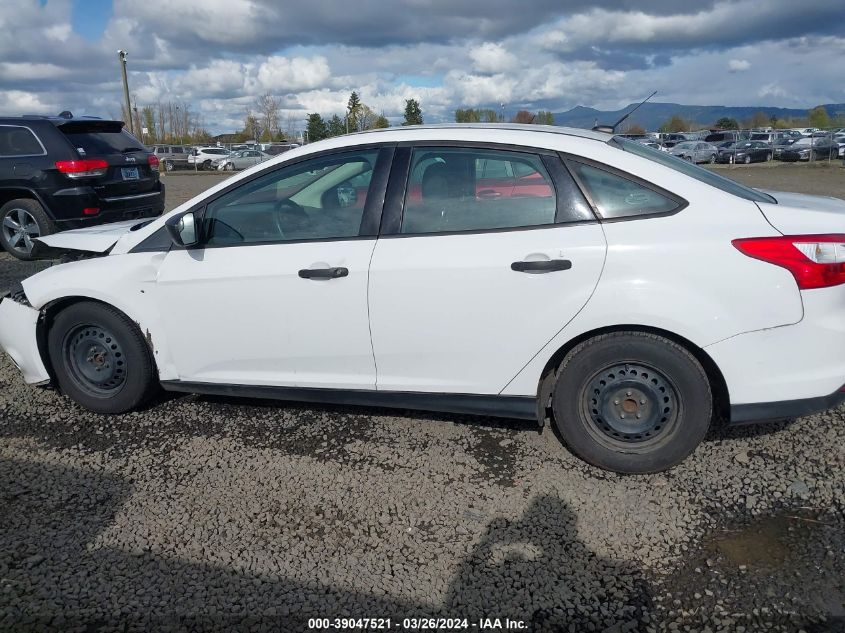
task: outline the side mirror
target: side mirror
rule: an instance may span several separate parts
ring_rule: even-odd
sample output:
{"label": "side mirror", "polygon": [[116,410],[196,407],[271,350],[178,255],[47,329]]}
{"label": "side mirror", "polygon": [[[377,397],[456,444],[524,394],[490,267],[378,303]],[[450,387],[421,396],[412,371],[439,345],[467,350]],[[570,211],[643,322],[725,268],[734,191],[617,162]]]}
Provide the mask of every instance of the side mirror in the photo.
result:
{"label": "side mirror", "polygon": [[187,212],[169,219],[166,222],[167,230],[173,242],[178,246],[193,246],[199,244],[199,224],[193,212]]}

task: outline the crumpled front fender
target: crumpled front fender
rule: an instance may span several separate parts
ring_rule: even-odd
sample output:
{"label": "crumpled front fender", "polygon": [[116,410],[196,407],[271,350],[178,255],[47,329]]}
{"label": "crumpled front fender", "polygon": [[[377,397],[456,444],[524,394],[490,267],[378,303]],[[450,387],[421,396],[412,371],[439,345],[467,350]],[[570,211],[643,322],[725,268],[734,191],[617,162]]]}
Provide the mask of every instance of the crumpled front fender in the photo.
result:
{"label": "crumpled front fender", "polygon": [[39,351],[37,339],[37,323],[39,316],[39,311],[33,308],[5,297],[0,302],[0,345],[9,355],[22,373],[25,381],[30,384],[42,384],[48,382],[50,378]]}

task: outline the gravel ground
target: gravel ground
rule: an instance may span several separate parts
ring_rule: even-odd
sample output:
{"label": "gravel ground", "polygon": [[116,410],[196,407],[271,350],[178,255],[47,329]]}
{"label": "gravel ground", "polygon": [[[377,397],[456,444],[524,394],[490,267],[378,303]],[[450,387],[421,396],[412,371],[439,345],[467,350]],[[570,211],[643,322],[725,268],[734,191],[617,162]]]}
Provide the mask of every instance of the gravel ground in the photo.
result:
{"label": "gravel ground", "polygon": [[[665,474],[622,477],[589,467],[563,449],[553,431],[514,421],[345,407],[315,407],[207,397],[162,395],[142,412],[108,418],[88,413],[53,392],[26,387],[5,355],[0,364],[0,631],[74,630],[93,631],[306,630],[308,617],[393,618],[392,628],[402,630],[402,617],[468,617],[471,631],[481,618],[511,618],[536,631],[845,631],[845,447],[841,441],[845,408],[785,423],[731,430],[716,429],[690,459]],[[215,176],[167,175],[171,207],[219,179]],[[795,167],[731,170],[730,176],[772,174],[772,188],[785,181]],[[812,175],[842,186],[844,171],[813,169]]]}

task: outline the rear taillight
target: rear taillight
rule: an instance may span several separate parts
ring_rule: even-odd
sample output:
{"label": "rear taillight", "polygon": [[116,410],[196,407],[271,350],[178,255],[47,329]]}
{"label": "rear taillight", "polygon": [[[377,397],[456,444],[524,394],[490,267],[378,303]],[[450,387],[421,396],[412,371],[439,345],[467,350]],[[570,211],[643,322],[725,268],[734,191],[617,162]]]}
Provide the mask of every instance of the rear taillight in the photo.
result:
{"label": "rear taillight", "polygon": [[55,163],[57,170],[70,178],[97,177],[105,175],[108,169],[108,164],[105,160],[99,159],[82,159],[80,160],[58,161]]}
{"label": "rear taillight", "polygon": [[822,288],[845,284],[845,234],[823,234],[819,235],[808,235],[737,239],[732,241],[733,245],[745,255],[785,268],[792,273],[800,290]]}
{"label": "rear taillight", "polygon": [[154,155],[150,155],[148,158],[148,163],[151,169],[154,170],[159,170],[159,162],[160,162],[158,157]]}

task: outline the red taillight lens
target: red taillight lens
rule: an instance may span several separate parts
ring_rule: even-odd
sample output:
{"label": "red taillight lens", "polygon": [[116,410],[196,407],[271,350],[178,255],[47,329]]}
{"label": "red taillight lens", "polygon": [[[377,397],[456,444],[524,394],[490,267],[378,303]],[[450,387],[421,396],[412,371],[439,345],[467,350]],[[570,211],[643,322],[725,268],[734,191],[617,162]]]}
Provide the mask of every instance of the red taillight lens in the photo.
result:
{"label": "red taillight lens", "polygon": [[83,214],[86,215],[96,215],[99,213],[100,209],[95,207],[91,207],[89,208],[84,208],[83,210]]}
{"label": "red taillight lens", "polygon": [[800,290],[822,288],[845,284],[845,234],[823,234],[817,235],[786,236],[759,238],[749,238],[733,240],[732,244],[745,255],[785,268],[793,274]]}
{"label": "red taillight lens", "polygon": [[148,163],[151,169],[155,170],[159,170],[159,164],[160,162],[158,157],[154,155],[150,155],[148,158]]}
{"label": "red taillight lens", "polygon": [[108,164],[105,160],[99,159],[83,159],[81,160],[57,161],[55,164],[58,171],[71,178],[79,178],[105,175],[108,169]]}

